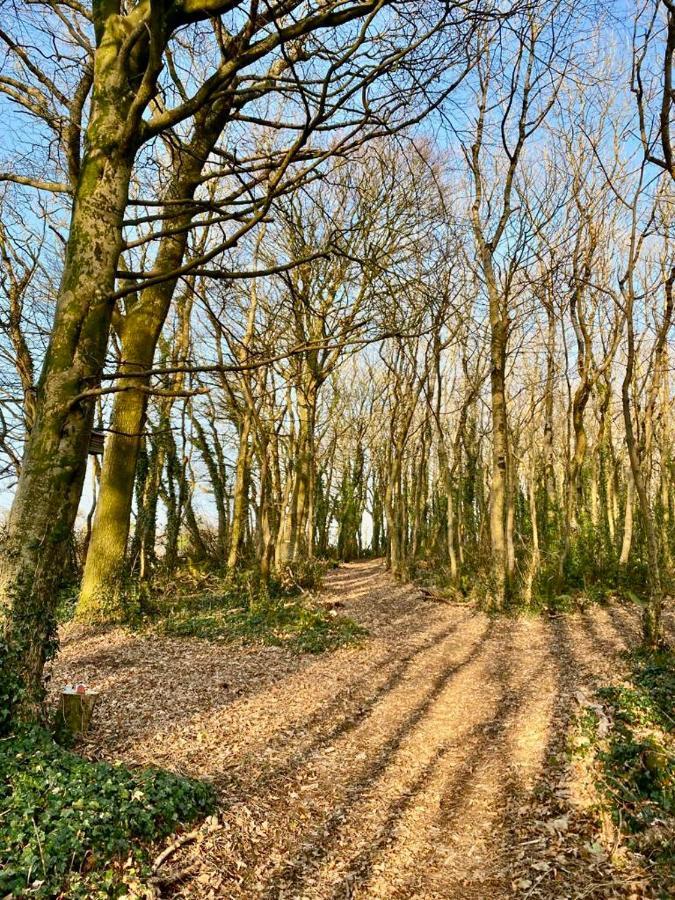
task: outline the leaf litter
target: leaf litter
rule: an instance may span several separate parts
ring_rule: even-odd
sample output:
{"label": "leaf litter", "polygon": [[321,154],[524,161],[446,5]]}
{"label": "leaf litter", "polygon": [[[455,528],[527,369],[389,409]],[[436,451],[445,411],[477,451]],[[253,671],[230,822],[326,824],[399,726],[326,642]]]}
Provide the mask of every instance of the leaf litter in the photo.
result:
{"label": "leaf litter", "polygon": [[175,835],[157,848],[154,870],[134,897],[271,898],[294,900],[408,900],[484,900],[488,898],[638,898],[655,896],[642,858],[620,851],[598,821],[597,800],[589,770],[568,751],[580,707],[594,704],[594,688],[621,669],[622,652],[639,641],[639,617],[631,606],[596,607],[581,614],[554,618],[491,619],[470,606],[428,604],[419,589],[392,581],[378,560],[341,565],[329,578],[322,602],[337,605],[368,630],[370,637],[358,646],[318,656],[300,656],[289,649],[130,633],[118,628],[101,634],[66,625],[51,682],[56,693],[64,683],[83,682],[102,693],[94,725],[82,749],[87,756],[140,765],[152,764],[212,781],[220,795],[220,810],[193,832]]}

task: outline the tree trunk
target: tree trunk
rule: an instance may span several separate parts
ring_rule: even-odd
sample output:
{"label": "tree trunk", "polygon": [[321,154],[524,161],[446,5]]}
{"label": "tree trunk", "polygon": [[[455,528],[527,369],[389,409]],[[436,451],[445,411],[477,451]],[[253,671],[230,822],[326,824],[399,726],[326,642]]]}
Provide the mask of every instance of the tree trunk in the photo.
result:
{"label": "tree trunk", "polygon": [[[148,398],[146,389],[150,379],[140,373],[137,377],[120,379],[117,385],[126,389],[115,395],[110,432],[104,454],[99,501],[92,534],[91,550],[88,554],[76,613],[78,618],[90,621],[111,621],[119,618],[122,612],[114,598],[119,597],[118,578],[124,572],[135,476],[142,433],[145,426]],[[182,265],[190,232],[189,226],[193,216],[192,200],[201,181],[201,172],[222,130],[229,108],[215,103],[210,112],[203,111],[197,121],[191,142],[176,154],[175,173],[165,198],[169,205],[165,207],[162,228],[170,232],[161,239],[154,267],[155,272],[169,275]],[[175,277],[147,288],[128,302],[121,331],[121,372],[126,376],[133,372],[142,373],[151,369],[158,341],[171,304],[177,282]],[[176,215],[176,202],[185,202],[183,215]]]}
{"label": "tree trunk", "polygon": [[103,366],[113,308],[112,296],[122,243],[122,221],[126,205],[134,154],[120,142],[129,108],[127,93],[118,85],[105,83],[105,74],[111,62],[109,45],[105,54],[96,53],[97,80],[87,134],[87,149],[75,194],[63,272],[50,341],[39,380],[34,423],[26,443],[21,473],[10,515],[5,549],[4,596],[1,611],[3,636],[0,651],[0,682],[15,684],[15,712],[20,718],[33,719],[39,715],[44,662],[55,651],[55,598],[81,494],[94,408],[93,397],[81,398],[80,394],[98,386]]}
{"label": "tree trunk", "polygon": [[231,573],[236,568],[240,560],[246,531],[246,524],[248,517],[248,509],[250,474],[252,450],[250,439],[251,423],[251,414],[247,409],[243,414],[239,438],[239,444],[235,475],[233,508],[231,524],[229,555],[227,561],[227,568]]}
{"label": "tree trunk", "polygon": [[532,546],[524,594],[524,600],[527,605],[531,605],[533,594],[533,588],[539,572],[541,559],[538,522],[538,513],[536,500],[537,490],[537,476],[533,447],[528,490],[529,512],[532,534]]}
{"label": "tree trunk", "polygon": [[631,470],[627,473],[626,496],[624,514],[624,522],[622,544],[619,563],[623,567],[627,566],[630,556],[633,534],[633,515],[634,493],[634,484]]}
{"label": "tree trunk", "polygon": [[640,452],[634,431],[630,394],[635,363],[635,348],[632,295],[626,304],[627,332],[627,362],[622,388],[622,406],[626,441],[632,476],[646,538],[648,563],[649,600],[643,611],[643,640],[649,647],[657,647],[662,640],[662,617],[663,591],[660,572],[660,555],[657,535],[643,470]]}
{"label": "tree trunk", "polygon": [[402,576],[404,569],[404,550],[402,537],[401,482],[401,454],[396,446],[392,451],[384,497],[384,506],[387,523],[387,531],[389,538],[389,551],[388,555],[389,567],[393,575]]}
{"label": "tree trunk", "polygon": [[[147,394],[131,390],[116,394],[110,429],[104,452],[99,496],[88,554],[86,560],[76,613],[78,620],[109,622],[121,619],[124,613],[119,604],[119,583],[124,571],[133,495],[134,482],[147,405]],[[122,371],[145,370],[151,368],[155,347],[136,316],[127,321],[122,338]],[[126,380],[128,385],[147,384],[147,378]]]}
{"label": "tree trunk", "polygon": [[494,287],[490,292],[491,349],[491,373],[492,443],[492,473],[490,491],[490,531],[493,575],[495,583],[495,604],[501,608],[510,596],[512,571],[508,537],[509,480],[509,451],[505,368],[506,364],[507,325]]}

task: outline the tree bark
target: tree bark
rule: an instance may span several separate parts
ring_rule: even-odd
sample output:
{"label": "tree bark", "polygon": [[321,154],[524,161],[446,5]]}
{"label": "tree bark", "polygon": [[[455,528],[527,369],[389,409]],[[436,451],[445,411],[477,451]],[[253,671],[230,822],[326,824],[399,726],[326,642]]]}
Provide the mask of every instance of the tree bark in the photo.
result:
{"label": "tree bark", "polygon": [[[124,614],[117,602],[119,577],[124,573],[135,477],[141,438],[146,419],[149,378],[144,373],[151,369],[158,341],[172,301],[177,281],[174,277],[147,288],[128,302],[121,330],[121,372],[124,376],[115,386],[125,388],[115,396],[109,436],[104,454],[99,500],[76,613],[79,619],[91,621],[114,621]],[[222,131],[229,109],[220,102],[197,117],[192,140],[176,154],[175,173],[166,195],[167,205],[164,210],[163,229],[170,232],[161,239],[154,268],[157,273],[169,275],[180,267],[185,255],[194,211],[190,203],[201,181],[201,172]],[[176,202],[185,203],[183,214],[176,216]],[[130,373],[139,373],[137,377],[128,377]]]}
{"label": "tree bark", "polygon": [[5,588],[2,606],[2,636],[0,679],[15,685],[14,713],[21,719],[38,718],[42,696],[42,673],[45,661],[55,652],[55,597],[81,494],[94,409],[94,397],[81,396],[99,384],[104,361],[113,308],[112,296],[122,243],[122,225],[135,151],[127,136],[133,96],[114,65],[124,35],[106,29],[100,36],[95,61],[95,83],[84,157],[75,193],[63,272],[49,344],[38,385],[34,422],[26,444],[21,473],[9,519],[5,559]]}
{"label": "tree bark", "polygon": [[243,415],[239,437],[239,444],[235,474],[234,493],[230,538],[230,545],[226,568],[231,572],[236,568],[240,560],[246,531],[246,523],[248,518],[250,475],[252,449],[250,440],[251,422],[251,414],[247,409]]}

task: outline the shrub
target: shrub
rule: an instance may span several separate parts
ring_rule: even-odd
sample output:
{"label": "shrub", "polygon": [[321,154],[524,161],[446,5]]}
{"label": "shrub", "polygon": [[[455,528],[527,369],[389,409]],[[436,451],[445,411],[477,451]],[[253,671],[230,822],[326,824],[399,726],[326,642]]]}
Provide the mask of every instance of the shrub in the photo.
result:
{"label": "shrub", "polygon": [[291,595],[299,591],[317,592],[322,586],[324,577],[330,564],[326,561],[313,558],[306,558],[297,560],[285,567],[276,577],[276,586],[280,591]]}

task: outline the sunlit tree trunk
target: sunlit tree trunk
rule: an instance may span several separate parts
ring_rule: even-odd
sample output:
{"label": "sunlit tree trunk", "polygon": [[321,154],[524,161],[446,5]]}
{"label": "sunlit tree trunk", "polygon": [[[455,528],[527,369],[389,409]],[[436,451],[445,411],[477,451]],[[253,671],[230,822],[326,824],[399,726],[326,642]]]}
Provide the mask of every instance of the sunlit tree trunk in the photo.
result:
{"label": "sunlit tree trunk", "polygon": [[632,546],[633,534],[634,494],[634,483],[631,469],[628,471],[626,479],[626,494],[624,510],[623,536],[619,562],[622,567],[626,567],[629,561]]}
{"label": "sunlit tree trunk", "polygon": [[135,151],[132,139],[134,120],[130,118],[133,96],[114,66],[124,36],[108,23],[98,32],[93,100],[86,138],[86,151],[75,190],[68,241],[51,336],[38,385],[34,423],[26,443],[21,474],[9,519],[4,568],[4,596],[1,609],[3,634],[0,679],[17,683],[18,700],[14,711],[23,718],[38,716],[44,662],[55,648],[54,608],[57,588],[80,498],[95,400],[86,393],[98,385],[104,361],[113,307],[111,300],[122,243],[122,225]]}
{"label": "sunlit tree trunk", "polygon": [[388,468],[384,499],[384,508],[387,521],[387,531],[389,539],[388,564],[393,575],[398,576],[403,573],[404,563],[401,514],[401,458],[398,448],[393,448]]}
{"label": "sunlit tree trunk", "polygon": [[553,426],[556,334],[556,324],[552,302],[548,301],[546,305],[547,325],[546,360],[546,376],[544,398],[544,427],[543,432],[546,500],[546,520],[549,533],[547,537],[551,539],[555,536],[558,507],[558,503],[555,474],[554,425]]}
{"label": "sunlit tree trunk", "polygon": [[533,588],[540,569],[541,559],[539,536],[537,501],[537,482],[536,469],[533,456],[530,467],[528,486],[529,513],[532,535],[531,550],[524,592],[524,601],[527,605],[531,604],[533,595]]}
{"label": "sunlit tree trunk", "polygon": [[[99,498],[93,529],[90,551],[87,557],[77,610],[79,619],[107,621],[119,618],[121,613],[113,600],[118,594],[116,583],[125,568],[135,476],[141,437],[145,425],[149,379],[146,373],[152,368],[156,347],[175,292],[177,277],[172,275],[182,264],[186,251],[194,209],[190,202],[201,182],[201,172],[224,126],[228,110],[220,101],[207,111],[202,111],[197,119],[192,140],[175,154],[175,174],[165,196],[163,229],[168,232],[161,240],[153,269],[156,274],[166,276],[166,280],[143,290],[128,301],[120,329],[121,355],[120,371],[125,376],[115,385],[123,390],[116,394],[104,456]],[[176,216],[176,203],[183,203],[185,212]]]}
{"label": "sunlit tree trunk", "polygon": [[430,438],[428,424],[423,428],[419,446],[419,452],[416,463],[413,467],[413,512],[410,555],[414,561],[421,554],[423,546],[424,510],[426,504],[428,483],[428,466],[427,461],[428,445]]}

